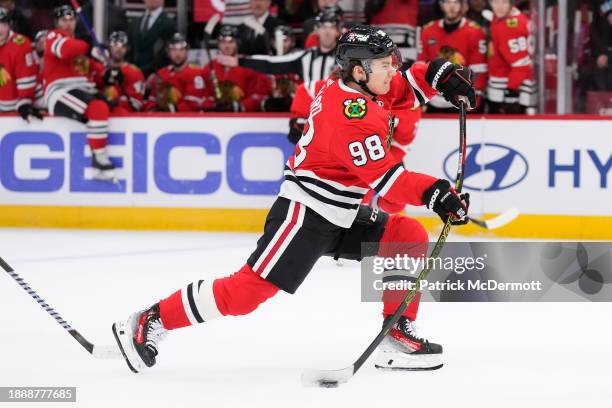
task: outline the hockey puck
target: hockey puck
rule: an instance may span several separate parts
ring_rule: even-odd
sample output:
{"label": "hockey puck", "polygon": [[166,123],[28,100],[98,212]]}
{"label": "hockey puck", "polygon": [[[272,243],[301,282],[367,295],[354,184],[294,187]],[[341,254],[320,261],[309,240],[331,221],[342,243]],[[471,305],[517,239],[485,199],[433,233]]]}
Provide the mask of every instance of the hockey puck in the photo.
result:
{"label": "hockey puck", "polygon": [[339,384],[338,381],[332,380],[319,380],[318,385],[323,388],[337,388]]}

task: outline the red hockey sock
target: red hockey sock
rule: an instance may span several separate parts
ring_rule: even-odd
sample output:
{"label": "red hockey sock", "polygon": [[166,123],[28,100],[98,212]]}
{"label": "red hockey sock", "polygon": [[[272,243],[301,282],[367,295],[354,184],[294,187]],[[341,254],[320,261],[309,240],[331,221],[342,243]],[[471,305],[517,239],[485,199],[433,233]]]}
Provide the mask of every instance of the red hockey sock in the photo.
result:
{"label": "red hockey sock", "polygon": [[277,293],[279,289],[271,283],[263,279],[252,270],[248,265],[244,265],[239,271],[227,277],[209,281],[200,281],[189,284],[186,288],[180,289],[167,298],[160,301],[160,316],[165,328],[169,330],[183,327],[210,320],[227,315],[244,315],[253,311],[263,302]]}
{"label": "red hockey sock", "polygon": [[[394,257],[397,255],[406,255],[412,257],[421,257],[427,253],[428,236],[426,231],[422,225],[416,220],[405,216],[397,215],[390,216],[381,239],[378,255],[384,257]],[[383,294],[383,316],[387,316],[393,314],[409,290],[385,290]],[[420,300],[420,293],[419,291],[402,315],[411,320],[415,320],[417,316]],[[401,275],[399,279],[391,279],[392,281],[401,280]]]}
{"label": "red hockey sock", "polygon": [[105,148],[107,144],[108,132],[108,127],[109,109],[107,104],[103,100],[95,99],[90,101],[85,112],[85,116],[88,118],[87,127],[87,140],[89,145],[93,151]]}

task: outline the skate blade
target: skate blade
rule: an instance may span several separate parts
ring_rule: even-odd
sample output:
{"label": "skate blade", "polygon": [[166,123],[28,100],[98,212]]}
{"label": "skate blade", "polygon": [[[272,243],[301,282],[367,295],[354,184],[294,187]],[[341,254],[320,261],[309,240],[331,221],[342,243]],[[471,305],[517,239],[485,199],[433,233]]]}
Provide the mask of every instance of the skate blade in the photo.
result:
{"label": "skate blade", "polygon": [[93,177],[95,180],[104,181],[110,182],[114,184],[118,184],[118,179],[114,170],[98,170],[94,172]]}
{"label": "skate blade", "polygon": [[390,352],[381,351],[380,350],[375,362],[375,367],[378,369],[389,370],[412,371],[424,371],[437,370],[443,366],[442,358],[442,354],[411,354],[400,352]]}
{"label": "skate blade", "polygon": [[[139,373],[139,372],[130,362],[127,356],[126,351],[124,348],[122,343],[119,337],[120,335],[119,331],[123,330],[121,327],[117,329],[117,323],[113,323],[112,328],[113,334],[118,346],[120,351],[124,358],[130,370],[135,373]],[[123,326],[123,323],[118,325]]]}
{"label": "skate blade", "polygon": [[419,368],[415,367],[414,368],[408,367],[394,367],[382,366],[375,364],[375,368],[376,368],[383,371],[431,371],[439,369],[443,367],[443,364],[431,367],[423,367]]}

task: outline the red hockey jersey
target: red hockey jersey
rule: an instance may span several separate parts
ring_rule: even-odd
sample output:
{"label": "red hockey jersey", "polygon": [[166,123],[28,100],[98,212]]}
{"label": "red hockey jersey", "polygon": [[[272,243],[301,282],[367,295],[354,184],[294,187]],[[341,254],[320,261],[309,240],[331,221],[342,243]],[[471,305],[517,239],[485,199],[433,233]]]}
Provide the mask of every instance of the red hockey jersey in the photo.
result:
{"label": "red hockey jersey", "polygon": [[481,26],[470,20],[462,18],[457,29],[450,32],[445,31],[443,19],[430,22],[424,26],[420,35],[418,61],[428,61],[442,57],[458,65],[468,66],[477,76],[474,86],[477,91],[484,91],[487,83],[487,50],[486,35]]}
{"label": "red hockey jersey", "polygon": [[491,38],[488,61],[490,75],[487,92],[490,100],[494,102],[504,102],[504,93],[505,89],[520,91],[520,101],[522,105],[529,106],[535,90],[532,71],[533,70],[529,47],[530,35],[528,18],[518,10],[514,8],[508,17],[501,19],[494,18],[490,27]]}
{"label": "red hockey jersey", "polygon": [[206,96],[206,89],[202,68],[196,65],[191,64],[187,64],[177,70],[173,65],[169,65],[159,70],[149,78],[148,85],[150,89],[150,94],[145,106],[145,110],[158,110],[174,112],[196,112],[201,110],[204,104]]}
{"label": "red hockey jersey", "polygon": [[117,83],[110,85],[106,85],[102,84],[102,93],[105,97],[113,106],[112,112],[116,113],[122,113],[139,112],[142,108],[144,99],[145,87],[145,80],[144,75],[138,67],[132,64],[124,63],[119,68],[124,78],[122,84]]}
{"label": "red hockey jersey", "polygon": [[67,32],[57,29],[49,31],[46,38],[43,67],[43,85],[46,103],[53,103],[54,95],[55,91],[71,89],[83,89],[89,92],[95,93],[95,84],[91,81],[92,77],[92,68],[88,54],[90,47],[87,42],[71,37]]}
{"label": "red hockey jersey", "polygon": [[[420,107],[406,106],[408,98],[391,97],[387,94],[376,98],[380,106],[387,110],[395,119],[393,136],[390,141],[390,151],[398,162],[402,161],[408,149],[409,144],[414,140],[419,122],[421,118],[421,111]],[[290,108],[291,117],[300,120],[300,123],[305,123],[310,111],[310,106],[315,96],[325,84],[328,80],[320,80],[320,81],[304,83],[298,86]],[[396,75],[392,80],[391,89],[401,89],[400,81],[406,81],[401,75]],[[388,94],[392,94],[391,90]]]}
{"label": "red hockey jersey", "polygon": [[238,66],[229,68],[222,65],[216,61],[205,65],[203,74],[206,80],[207,86],[207,97],[210,104],[214,104],[215,91],[210,76],[211,67],[214,67],[215,73],[217,77],[222,95],[221,100],[225,102],[236,102],[240,104],[242,108],[241,110],[247,112],[256,112],[261,111],[261,105],[264,99],[269,96],[272,92],[271,82],[266,75],[248,68]]}
{"label": "red hockey jersey", "polygon": [[16,111],[18,107],[24,104],[33,104],[36,81],[37,69],[32,50],[32,45],[29,39],[23,35],[10,32],[5,44],[0,46],[0,112]]}
{"label": "red hockey jersey", "polygon": [[407,171],[389,153],[389,143],[393,130],[392,118],[384,107],[386,103],[415,108],[420,103],[426,102],[436,93],[424,79],[427,65],[418,63],[394,78],[391,90],[382,99],[373,100],[347,86],[340,80],[328,80],[314,99],[303,135],[296,147],[295,154],[288,161],[284,172],[285,176],[279,195],[302,203],[336,225],[347,228],[352,224],[364,195],[372,188],[388,201],[399,204],[422,205],[422,194],[436,179],[430,176]]}

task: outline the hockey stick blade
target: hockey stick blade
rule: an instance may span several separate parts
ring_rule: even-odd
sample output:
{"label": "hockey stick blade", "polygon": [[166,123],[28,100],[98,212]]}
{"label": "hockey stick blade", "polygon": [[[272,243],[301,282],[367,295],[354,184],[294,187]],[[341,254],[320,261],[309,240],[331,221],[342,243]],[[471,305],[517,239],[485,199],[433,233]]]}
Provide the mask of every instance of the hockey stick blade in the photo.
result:
{"label": "hockey stick blade", "polygon": [[499,215],[491,219],[485,220],[481,220],[470,217],[468,217],[470,221],[477,225],[481,227],[489,230],[493,230],[504,226],[508,224],[518,217],[519,213],[518,208],[510,208]]}
{"label": "hockey stick blade", "polygon": [[6,261],[0,257],[0,267],[12,278],[59,324],[87,351],[94,357],[100,359],[117,359],[122,358],[120,352],[116,346],[106,345],[95,345],[90,342],[84,337],[66,321],[64,320],[62,316],[32,289],[14,270]]}
{"label": "hockey stick blade", "polygon": [[346,383],[351,379],[354,374],[354,365],[338,370],[306,370],[302,372],[301,380],[303,385],[309,387],[317,387],[332,388],[336,387],[340,384]]}

